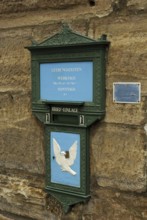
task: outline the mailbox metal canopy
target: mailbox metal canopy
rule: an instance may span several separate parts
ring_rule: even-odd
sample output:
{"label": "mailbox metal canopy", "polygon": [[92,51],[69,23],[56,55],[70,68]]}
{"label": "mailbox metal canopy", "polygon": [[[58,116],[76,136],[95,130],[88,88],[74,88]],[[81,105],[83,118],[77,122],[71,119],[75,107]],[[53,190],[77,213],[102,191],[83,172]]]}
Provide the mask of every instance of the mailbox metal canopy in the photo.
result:
{"label": "mailbox metal canopy", "polygon": [[86,37],[74,32],[66,25],[64,25],[62,30],[58,33],[52,36],[40,43],[36,43],[26,48],[31,51],[32,67],[32,112],[45,124],[57,125],[78,126],[90,126],[94,121],[102,119],[105,114],[105,77],[107,53],[109,43],[106,38],[106,35],[102,35],[100,39],[96,40]]}

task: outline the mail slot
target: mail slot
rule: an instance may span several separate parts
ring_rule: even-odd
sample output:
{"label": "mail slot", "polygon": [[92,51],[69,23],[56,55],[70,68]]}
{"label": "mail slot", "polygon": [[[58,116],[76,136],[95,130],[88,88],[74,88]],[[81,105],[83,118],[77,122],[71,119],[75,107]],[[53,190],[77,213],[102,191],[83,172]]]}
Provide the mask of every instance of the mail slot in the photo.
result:
{"label": "mail slot", "polygon": [[52,117],[52,123],[59,124],[74,125],[79,125],[79,116],[69,115],[53,114]]}

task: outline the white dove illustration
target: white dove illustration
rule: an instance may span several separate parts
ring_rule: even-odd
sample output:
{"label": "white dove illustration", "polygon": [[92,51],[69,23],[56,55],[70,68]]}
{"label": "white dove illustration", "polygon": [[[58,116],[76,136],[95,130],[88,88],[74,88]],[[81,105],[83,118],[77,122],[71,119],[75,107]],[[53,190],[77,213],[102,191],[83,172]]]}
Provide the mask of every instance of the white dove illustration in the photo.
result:
{"label": "white dove illustration", "polygon": [[60,147],[58,143],[54,137],[53,140],[53,145],[56,162],[60,165],[62,171],[68,172],[73,175],[76,175],[76,172],[69,167],[74,164],[74,160],[76,159],[77,151],[77,142],[76,140],[70,148],[69,151],[61,151]]}

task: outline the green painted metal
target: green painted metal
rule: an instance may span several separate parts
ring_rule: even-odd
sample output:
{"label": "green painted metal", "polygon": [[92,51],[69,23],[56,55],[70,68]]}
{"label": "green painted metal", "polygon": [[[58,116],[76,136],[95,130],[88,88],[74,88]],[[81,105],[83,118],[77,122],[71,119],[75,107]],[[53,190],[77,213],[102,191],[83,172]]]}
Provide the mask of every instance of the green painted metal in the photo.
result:
{"label": "green painted metal", "polygon": [[[89,139],[89,129],[87,128],[82,128],[63,126],[53,126],[47,125],[49,126],[45,126],[45,131],[46,149],[46,191],[50,193],[53,196],[61,203],[63,207],[68,209],[67,207],[77,203],[80,202],[84,201],[84,202],[89,200],[90,196],[90,182],[89,184],[90,178],[90,165],[89,156],[90,152]],[[51,168],[50,163],[51,165],[50,138],[50,132],[63,132],[63,131],[67,133],[73,133],[80,134],[80,140],[81,150],[80,152],[81,156],[80,161],[81,159],[80,168],[80,174],[81,172],[80,181],[80,187],[76,187],[70,186],[54,183],[51,182]]]}
{"label": "green painted metal", "polygon": [[[91,39],[74,32],[66,25],[64,25],[63,29],[58,33],[42,42],[28,47],[27,48],[31,53],[31,57],[32,67],[31,71],[32,75],[32,112],[45,126],[46,163],[46,191],[56,198],[62,205],[65,212],[68,212],[71,206],[77,203],[87,201],[90,197],[90,159],[89,131],[90,127],[95,121],[103,119],[105,112],[105,78],[107,54],[108,51],[109,43],[104,35],[98,40]],[[59,62],[66,62],[68,61],[72,62],[81,61],[92,61],[94,69],[93,72],[93,102],[75,102],[69,101],[70,102],[52,101],[52,102],[40,100],[40,63]],[[51,183],[51,172],[50,149],[51,149],[50,142],[50,131],[60,131],[73,133],[77,133],[80,135],[81,155],[81,162],[80,166],[81,174],[81,184],[79,188],[59,184]]]}
{"label": "green painted metal", "polygon": [[67,24],[63,24],[63,29],[58,33],[50,37],[42,42],[38,44],[37,43],[32,45],[33,46],[27,47],[27,48],[31,50],[37,50],[41,48],[44,49],[54,47],[58,47],[56,48],[63,47],[72,46],[85,45],[87,46],[88,44],[93,45],[97,44],[101,45],[103,44],[108,45],[109,43],[110,42],[106,41],[106,35],[102,35],[102,37],[97,41],[88,37],[81,35],[72,31]]}

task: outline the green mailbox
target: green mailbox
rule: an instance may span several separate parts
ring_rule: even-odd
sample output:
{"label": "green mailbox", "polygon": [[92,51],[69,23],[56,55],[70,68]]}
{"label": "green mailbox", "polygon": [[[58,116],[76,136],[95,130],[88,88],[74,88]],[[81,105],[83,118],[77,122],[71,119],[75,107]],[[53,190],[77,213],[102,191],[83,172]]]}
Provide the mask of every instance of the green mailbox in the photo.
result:
{"label": "green mailbox", "polygon": [[34,114],[45,126],[46,160],[46,188],[47,192],[56,198],[63,206],[66,213],[72,205],[83,201],[87,201],[90,197],[90,184],[89,141],[89,128],[95,121],[103,119],[105,112],[105,82],[106,60],[109,43],[104,35],[97,41],[73,32],[68,26],[64,26],[60,32],[40,43],[27,47],[31,51],[32,73],[32,110]]}

